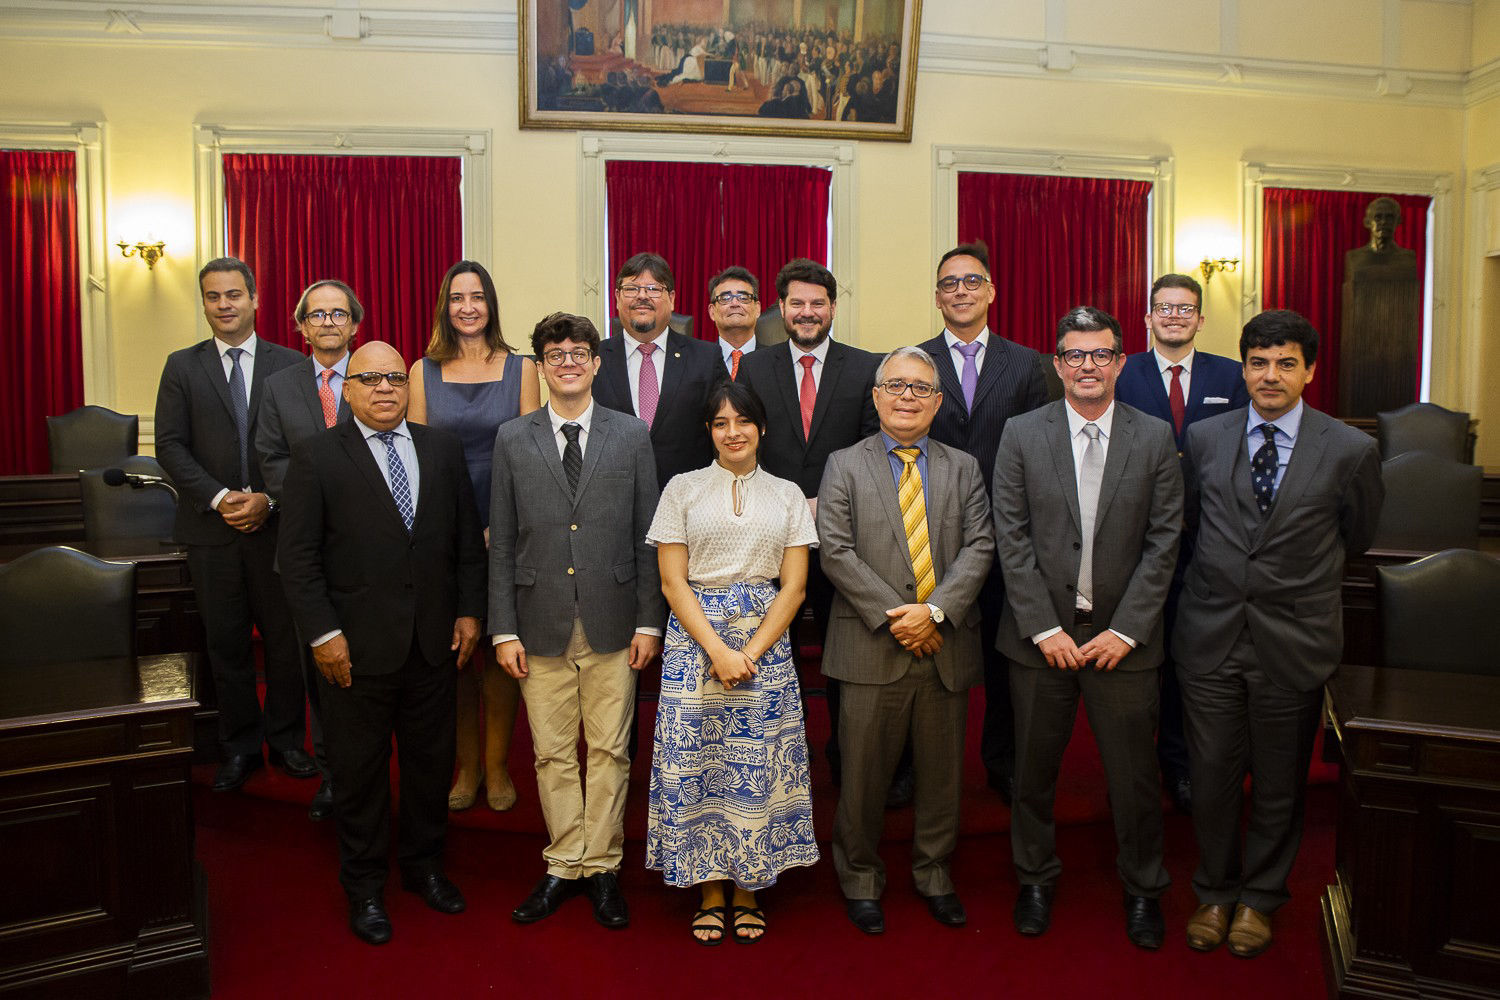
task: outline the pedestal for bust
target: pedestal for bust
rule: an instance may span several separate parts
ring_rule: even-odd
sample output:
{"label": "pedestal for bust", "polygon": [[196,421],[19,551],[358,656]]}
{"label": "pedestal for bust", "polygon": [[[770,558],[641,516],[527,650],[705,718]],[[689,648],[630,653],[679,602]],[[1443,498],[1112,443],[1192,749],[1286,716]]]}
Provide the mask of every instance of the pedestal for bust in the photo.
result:
{"label": "pedestal for bust", "polygon": [[1347,418],[1372,417],[1379,413],[1417,401],[1421,335],[1421,286],[1417,277],[1415,251],[1392,244],[1379,252],[1367,246],[1346,253],[1339,365],[1339,416]]}

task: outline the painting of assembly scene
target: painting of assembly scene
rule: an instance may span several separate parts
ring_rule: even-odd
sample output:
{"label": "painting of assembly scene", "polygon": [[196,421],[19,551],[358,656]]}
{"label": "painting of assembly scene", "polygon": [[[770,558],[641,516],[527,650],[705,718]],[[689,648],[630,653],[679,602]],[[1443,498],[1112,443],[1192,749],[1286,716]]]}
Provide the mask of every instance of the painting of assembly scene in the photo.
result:
{"label": "painting of assembly scene", "polygon": [[921,0],[520,0],[521,126],[535,128],[614,129],[910,140]]}

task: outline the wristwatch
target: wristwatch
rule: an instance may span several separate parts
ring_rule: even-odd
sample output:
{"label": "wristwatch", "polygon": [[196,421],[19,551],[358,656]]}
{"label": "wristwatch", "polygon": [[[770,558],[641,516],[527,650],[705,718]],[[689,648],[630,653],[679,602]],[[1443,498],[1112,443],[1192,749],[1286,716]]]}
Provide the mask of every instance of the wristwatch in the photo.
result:
{"label": "wristwatch", "polygon": [[940,624],[944,622],[946,617],[942,609],[934,604],[928,603],[927,606],[929,609],[931,620],[934,624]]}

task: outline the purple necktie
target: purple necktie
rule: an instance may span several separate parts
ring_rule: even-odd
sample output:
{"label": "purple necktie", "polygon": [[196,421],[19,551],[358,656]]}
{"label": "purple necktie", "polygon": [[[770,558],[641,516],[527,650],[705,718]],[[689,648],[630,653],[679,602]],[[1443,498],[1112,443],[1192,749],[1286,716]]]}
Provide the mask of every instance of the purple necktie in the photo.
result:
{"label": "purple necktie", "polygon": [[967,409],[972,409],[977,383],[977,364],[976,355],[983,345],[977,340],[971,343],[956,345],[956,349],[963,355],[964,361],[961,376],[961,387]]}
{"label": "purple necktie", "polygon": [[640,344],[641,365],[638,375],[638,416],[647,423],[648,427],[653,424],[659,398],[659,385],[655,367],[651,360],[651,356],[658,346],[654,343]]}

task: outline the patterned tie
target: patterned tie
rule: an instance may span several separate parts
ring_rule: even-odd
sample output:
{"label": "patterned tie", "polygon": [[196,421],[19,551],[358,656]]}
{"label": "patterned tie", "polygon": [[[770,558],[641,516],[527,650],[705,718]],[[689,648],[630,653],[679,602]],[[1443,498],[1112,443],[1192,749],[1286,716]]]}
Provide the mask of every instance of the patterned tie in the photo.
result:
{"label": "patterned tie", "polygon": [[743,355],[743,351],[739,349],[732,349],[730,353],[731,365],[730,372],[732,381],[736,379],[741,360]]}
{"label": "patterned tie", "polygon": [[1092,606],[1093,571],[1092,567],[1097,508],[1101,489],[1104,460],[1104,449],[1100,442],[1101,431],[1097,424],[1090,422],[1085,424],[1083,432],[1089,439],[1084,451],[1079,479],[1079,503],[1081,522],[1081,554],[1078,584],[1078,593]]}
{"label": "patterned tie", "polygon": [[898,447],[892,451],[904,464],[898,486],[898,495],[917,587],[916,592],[918,602],[925,602],[935,588],[935,578],[929,545],[928,526],[922,477],[916,463],[920,450],[915,447]]}
{"label": "patterned tie", "polygon": [[393,443],[396,434],[392,431],[383,431],[375,434],[385,446],[391,493],[409,534],[412,529],[414,521],[414,511],[409,483],[404,465]]}
{"label": "patterned tie", "polygon": [[1180,436],[1182,432],[1185,416],[1185,400],[1181,380],[1181,376],[1184,369],[1181,364],[1173,364],[1169,369],[1171,376],[1171,382],[1169,392],[1169,403],[1176,433]]}
{"label": "patterned tie", "polygon": [[236,347],[226,350],[232,362],[228,382],[233,416],[238,436],[240,456],[240,486],[248,488],[250,481],[248,455],[248,395],[243,371],[240,365],[241,356],[247,352],[241,348]]}
{"label": "patterned tie", "polygon": [[813,415],[815,407],[817,389],[813,374],[813,368],[816,358],[811,355],[802,355],[798,360],[804,370],[801,378],[800,389],[800,408],[805,441],[809,441]]}
{"label": "patterned tie", "polygon": [[1253,491],[1260,513],[1264,516],[1272,505],[1274,498],[1275,478],[1279,463],[1279,455],[1274,436],[1276,427],[1272,424],[1267,423],[1260,426],[1265,441],[1252,457],[1251,466]]}
{"label": "patterned tie", "polygon": [[326,428],[331,428],[335,425],[337,417],[337,402],[331,388],[331,379],[337,373],[332,369],[325,369],[320,374],[321,384],[319,388],[319,396]]}
{"label": "patterned tie", "polygon": [[639,417],[647,423],[649,428],[653,423],[659,399],[659,385],[656,369],[650,358],[657,348],[656,343],[646,343],[639,346],[641,362],[638,378]]}
{"label": "patterned tie", "polygon": [[566,440],[562,461],[563,467],[569,484],[570,494],[576,498],[578,484],[582,468],[582,455],[580,441],[581,425],[574,422],[566,422],[561,428]]}
{"label": "patterned tie", "polygon": [[963,355],[964,361],[961,376],[961,383],[966,409],[972,410],[973,403],[977,385],[977,354],[982,346],[977,340],[973,343],[956,345],[956,349]]}

